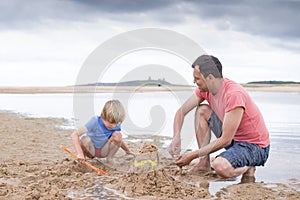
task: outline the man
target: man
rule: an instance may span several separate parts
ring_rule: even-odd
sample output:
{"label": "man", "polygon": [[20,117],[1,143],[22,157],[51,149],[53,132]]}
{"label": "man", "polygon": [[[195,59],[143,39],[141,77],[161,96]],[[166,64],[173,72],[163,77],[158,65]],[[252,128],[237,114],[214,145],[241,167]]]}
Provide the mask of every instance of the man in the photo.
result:
{"label": "man", "polygon": [[[202,170],[209,171],[211,168],[209,154],[210,154],[223,148],[227,149],[215,158],[212,164],[212,166],[218,175],[227,178],[236,177],[240,175],[254,178],[255,166],[264,165],[268,157],[270,144],[269,134],[262,116],[258,108],[245,90],[238,84],[226,78],[223,78],[222,71],[222,66],[220,62],[215,56],[203,55],[196,59],[192,66],[194,70],[193,74],[194,78],[194,82],[198,87],[195,92],[179,109],[176,113],[174,121],[174,133],[172,142],[169,148],[170,154],[174,156],[179,155],[181,147],[180,134],[185,115],[196,107],[195,122],[195,129],[197,141],[199,149],[195,151],[179,156],[179,160],[175,163],[181,167],[187,165],[196,158],[200,158],[199,162],[190,170],[191,174]],[[216,134],[217,139],[210,143],[210,129]],[[209,104],[200,104],[206,100]]]}

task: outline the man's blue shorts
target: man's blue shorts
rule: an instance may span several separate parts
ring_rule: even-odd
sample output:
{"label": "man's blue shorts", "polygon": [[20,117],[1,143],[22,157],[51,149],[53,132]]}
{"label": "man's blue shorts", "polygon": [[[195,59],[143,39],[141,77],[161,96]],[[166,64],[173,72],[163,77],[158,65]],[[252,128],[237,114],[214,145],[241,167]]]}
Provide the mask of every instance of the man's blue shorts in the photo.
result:
{"label": "man's blue shorts", "polygon": [[[226,151],[222,152],[219,156],[223,157],[229,161],[234,168],[242,167],[247,166],[259,166],[264,165],[268,157],[269,153],[270,145],[265,148],[262,148],[255,144],[249,143],[250,142],[235,141],[233,140],[231,144],[227,147],[226,146]],[[214,133],[215,133],[216,137],[221,137],[222,133],[222,123],[219,119],[214,112],[212,112],[211,117],[208,122],[209,126]]]}

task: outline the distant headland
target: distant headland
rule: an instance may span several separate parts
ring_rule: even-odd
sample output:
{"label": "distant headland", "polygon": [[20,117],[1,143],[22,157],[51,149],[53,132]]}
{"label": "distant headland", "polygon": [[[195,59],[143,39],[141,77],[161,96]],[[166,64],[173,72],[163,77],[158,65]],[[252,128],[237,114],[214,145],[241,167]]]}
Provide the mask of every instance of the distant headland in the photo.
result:
{"label": "distant headland", "polygon": [[[161,79],[153,80],[150,78],[146,80],[136,80],[120,82],[112,83],[100,83],[102,82],[84,84],[80,85],[64,86],[48,86],[18,87],[0,87],[0,93],[5,94],[25,94],[48,93],[94,93],[117,92],[156,92],[179,91],[192,91],[195,87],[195,85],[186,85],[174,84],[167,81],[163,78]],[[256,81],[254,82],[249,82],[241,85],[248,91],[269,92],[295,92],[300,93],[300,82],[286,81]]]}
{"label": "distant headland", "polygon": [[272,85],[286,85],[293,84],[291,85],[295,84],[299,84],[300,86],[300,82],[290,81],[281,81],[271,80],[269,81],[257,81],[249,82],[246,84],[257,84]]}
{"label": "distant headland", "polygon": [[155,80],[150,77],[146,80],[134,80],[117,82],[107,83],[100,82],[92,83],[77,85],[76,86],[114,86],[157,86],[159,87],[164,86],[168,86],[185,87],[191,87],[194,85],[189,85],[177,84],[171,83],[165,80],[165,78],[159,78],[156,80]]}

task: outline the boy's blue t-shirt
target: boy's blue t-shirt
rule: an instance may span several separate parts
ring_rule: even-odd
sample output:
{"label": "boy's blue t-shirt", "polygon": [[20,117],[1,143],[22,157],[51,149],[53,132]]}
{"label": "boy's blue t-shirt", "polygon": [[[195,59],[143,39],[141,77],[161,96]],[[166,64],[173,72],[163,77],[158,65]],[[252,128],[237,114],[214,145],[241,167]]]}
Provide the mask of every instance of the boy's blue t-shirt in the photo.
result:
{"label": "boy's blue t-shirt", "polygon": [[111,137],[112,133],[116,131],[121,131],[121,126],[120,124],[110,130],[107,129],[103,123],[102,118],[98,116],[93,116],[85,125],[88,131],[86,135],[90,137],[93,144],[95,148],[102,148],[110,137]]}

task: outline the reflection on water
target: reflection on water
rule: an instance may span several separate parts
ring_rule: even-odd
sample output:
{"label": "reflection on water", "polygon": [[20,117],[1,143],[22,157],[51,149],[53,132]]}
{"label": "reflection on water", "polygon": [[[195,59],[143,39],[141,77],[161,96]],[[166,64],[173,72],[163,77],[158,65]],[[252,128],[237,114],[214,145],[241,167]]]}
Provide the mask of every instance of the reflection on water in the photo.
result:
{"label": "reflection on water", "polygon": [[[271,150],[269,159],[264,167],[257,167],[256,179],[257,182],[279,181],[283,182],[291,178],[295,178],[300,179],[300,119],[299,115],[300,111],[300,93],[295,93],[250,92],[250,94],[258,105],[264,117],[271,136]],[[125,99],[128,117],[135,126],[126,126],[126,120],[123,125],[123,129],[128,136],[132,136],[142,134],[156,134],[162,136],[172,136],[173,122],[173,118],[177,109],[181,104],[180,98],[187,97],[191,94],[182,92],[175,95],[167,92],[155,92],[153,93],[140,93],[130,94],[130,99]],[[73,126],[76,126],[73,114],[73,94],[0,94],[0,110],[8,110],[36,117],[62,117],[70,119],[74,122]],[[194,138],[193,125],[193,114],[190,114],[184,125],[182,133],[183,144],[184,148],[196,149],[196,142],[191,142],[190,138]],[[113,93],[96,93],[94,99],[94,108],[95,114],[99,114],[102,107],[105,102],[113,97]],[[151,114],[151,109],[156,106],[160,106],[161,109],[156,111],[161,114],[158,116]],[[150,126],[153,120],[157,120],[157,122],[161,127]],[[117,95],[122,102],[122,92]],[[129,94],[123,94],[124,98]],[[180,94],[181,97],[175,96]]]}
{"label": "reflection on water", "polygon": [[257,181],[262,181],[269,182],[267,181],[287,182],[288,179],[295,178],[300,179],[300,171],[299,173],[300,165],[300,116],[299,118],[300,110],[300,93],[270,93],[256,92],[254,93],[250,93],[263,113],[267,126],[270,132],[271,140],[271,146],[270,155],[265,167],[258,167],[256,175],[257,177]]}

